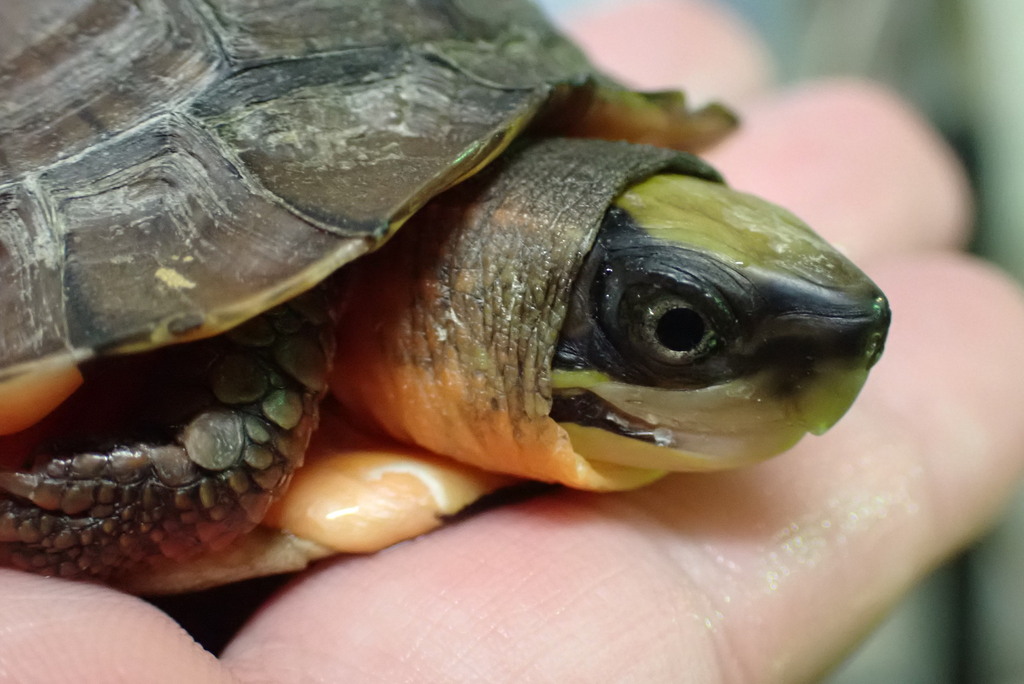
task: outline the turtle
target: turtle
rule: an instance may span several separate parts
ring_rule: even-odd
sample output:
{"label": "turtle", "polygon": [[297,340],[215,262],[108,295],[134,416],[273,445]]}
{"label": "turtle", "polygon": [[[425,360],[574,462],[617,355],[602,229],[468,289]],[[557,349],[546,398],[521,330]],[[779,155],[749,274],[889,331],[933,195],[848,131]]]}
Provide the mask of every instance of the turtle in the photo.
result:
{"label": "turtle", "polygon": [[673,471],[719,469],[760,461],[835,423],[854,399],[883,348],[891,313],[883,293],[859,269],[786,210],[728,187],[718,172],[695,155],[730,131],[736,118],[721,104],[692,109],[679,92],[636,93],[604,76],[526,0],[267,0],[18,0],[0,5],[0,434],[0,565],[62,577],[104,581],[140,592],[183,591],[259,574],[294,570],[331,553],[371,551],[424,531],[486,493],[526,479],[603,492],[639,487]]}

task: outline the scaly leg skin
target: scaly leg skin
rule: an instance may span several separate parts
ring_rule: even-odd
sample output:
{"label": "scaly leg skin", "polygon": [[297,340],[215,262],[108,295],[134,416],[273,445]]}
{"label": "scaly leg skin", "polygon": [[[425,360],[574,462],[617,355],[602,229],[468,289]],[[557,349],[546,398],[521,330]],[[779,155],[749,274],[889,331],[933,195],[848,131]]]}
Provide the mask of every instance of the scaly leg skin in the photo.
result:
{"label": "scaly leg skin", "polygon": [[146,438],[105,441],[106,447],[37,456],[29,471],[0,472],[0,564],[51,575],[100,578],[150,558],[186,559],[200,551],[221,549],[259,523],[273,500],[284,491],[294,470],[300,465],[318,417],[318,405],[326,387],[326,378],[333,351],[333,332],[325,291],[318,289],[280,306],[226,334],[157,352],[168,356],[145,395],[153,401],[135,410],[139,415],[157,414],[156,425],[147,426]]}
{"label": "scaly leg skin", "polygon": [[168,561],[150,563],[138,572],[115,573],[110,582],[131,593],[150,595],[195,591],[250,578],[255,575],[298,572],[317,559],[340,553],[370,553],[435,529],[481,497],[521,482],[518,478],[480,470],[414,446],[398,444],[380,436],[362,433],[349,425],[339,413],[339,407],[328,400],[321,405],[320,423],[312,438],[303,467],[296,472],[286,493],[273,504],[259,527],[220,552],[205,553],[184,563]]}

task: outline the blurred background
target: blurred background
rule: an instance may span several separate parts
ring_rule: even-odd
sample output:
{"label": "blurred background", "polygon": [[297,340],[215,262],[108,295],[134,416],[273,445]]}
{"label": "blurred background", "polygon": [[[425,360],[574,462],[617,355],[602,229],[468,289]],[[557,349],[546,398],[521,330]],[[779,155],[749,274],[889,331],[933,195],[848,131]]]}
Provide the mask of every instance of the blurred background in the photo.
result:
{"label": "blurred background", "polygon": [[[1024,280],[1024,152],[1024,139],[1018,122],[1024,115],[1024,1],[1014,0],[716,0],[743,17],[764,39],[777,62],[779,79],[783,84],[823,76],[850,75],[867,77],[888,84],[930,118],[960,156],[971,177],[977,200],[977,235],[973,249]],[[900,605],[854,655],[826,680],[827,684],[897,683],[904,684],[1018,684],[1024,682],[1024,492],[1001,522],[985,539],[937,571]],[[555,20],[603,0],[540,0]]]}

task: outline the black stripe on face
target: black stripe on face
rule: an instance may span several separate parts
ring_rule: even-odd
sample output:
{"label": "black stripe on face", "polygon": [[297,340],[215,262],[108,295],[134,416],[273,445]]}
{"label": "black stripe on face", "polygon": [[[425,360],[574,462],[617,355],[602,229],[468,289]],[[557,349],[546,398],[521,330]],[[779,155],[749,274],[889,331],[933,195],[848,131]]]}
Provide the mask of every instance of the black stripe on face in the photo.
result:
{"label": "black stripe on face", "polygon": [[569,392],[555,394],[549,416],[558,423],[570,423],[582,426],[599,428],[615,434],[653,444],[657,443],[654,430],[659,426],[646,424],[633,416],[629,416],[619,411],[612,405],[596,395],[586,390],[578,390]]}
{"label": "black stripe on face", "polygon": [[607,213],[596,242],[577,281],[554,359],[555,369],[598,370],[618,381],[633,385],[681,390],[712,386],[768,370],[774,382],[772,395],[789,395],[807,384],[821,366],[850,363],[851,367],[870,367],[880,354],[889,320],[889,309],[880,291],[868,279],[832,288],[782,270],[770,270],[736,262],[696,248],[652,236],[625,210],[613,206]]}

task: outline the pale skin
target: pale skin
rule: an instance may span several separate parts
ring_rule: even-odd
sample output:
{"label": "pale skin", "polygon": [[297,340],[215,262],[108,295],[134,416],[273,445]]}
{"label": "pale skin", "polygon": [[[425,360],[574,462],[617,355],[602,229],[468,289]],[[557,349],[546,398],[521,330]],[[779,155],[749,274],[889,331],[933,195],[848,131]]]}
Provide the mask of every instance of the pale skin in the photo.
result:
{"label": "pale skin", "polygon": [[833,431],[761,466],[729,473],[675,476],[635,493],[608,495],[560,492],[483,514],[380,554],[323,562],[278,593],[235,635],[219,660],[192,642],[170,618],[143,601],[105,588],[0,571],[0,679],[7,681],[151,682],[426,681],[727,681],[796,682],[812,680],[833,665],[916,579],[982,532],[1015,488],[1024,462],[1024,433],[1018,415],[1024,400],[1024,299],[1006,277],[958,251],[968,236],[970,205],[963,176],[935,134],[897,98],[874,87],[852,82],[815,84],[782,93],[771,89],[763,54],[729,18],[690,3],[649,2],[633,4],[628,19],[678,27],[671,41],[649,35],[640,48],[616,31],[628,20],[610,13],[576,24],[584,40],[627,76],[663,78],[657,86],[688,84],[740,104],[746,126],[708,156],[735,186],[784,204],[850,253],[890,296],[895,317],[887,351],[853,410]]}

